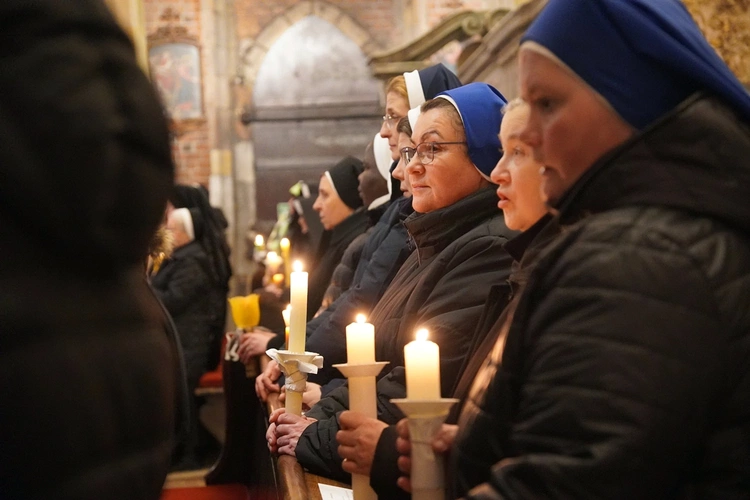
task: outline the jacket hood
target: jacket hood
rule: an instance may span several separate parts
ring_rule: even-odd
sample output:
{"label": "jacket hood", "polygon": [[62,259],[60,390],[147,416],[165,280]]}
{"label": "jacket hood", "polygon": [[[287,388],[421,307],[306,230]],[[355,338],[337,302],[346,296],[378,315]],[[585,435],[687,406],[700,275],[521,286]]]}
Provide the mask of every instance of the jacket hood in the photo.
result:
{"label": "jacket hood", "polygon": [[669,207],[713,218],[745,232],[750,232],[750,163],[750,126],[739,119],[733,111],[716,98],[707,98],[697,94],[685,101],[673,111],[602,158],[570,189],[557,206],[563,222],[573,220],[587,212],[598,212],[627,205],[652,205]]}

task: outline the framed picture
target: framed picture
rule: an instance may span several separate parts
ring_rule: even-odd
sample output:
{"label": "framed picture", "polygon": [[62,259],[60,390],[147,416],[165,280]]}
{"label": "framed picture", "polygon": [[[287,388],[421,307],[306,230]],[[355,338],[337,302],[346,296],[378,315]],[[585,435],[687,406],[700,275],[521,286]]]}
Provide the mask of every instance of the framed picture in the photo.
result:
{"label": "framed picture", "polygon": [[194,129],[205,121],[203,101],[203,91],[200,47],[195,38],[188,35],[183,27],[171,25],[157,31],[148,37],[148,56],[151,79],[161,98],[165,112],[170,121],[173,131],[179,134]]}
{"label": "framed picture", "polygon": [[201,86],[200,53],[198,47],[184,43],[170,43],[152,47],[149,51],[149,62],[152,79],[161,97],[169,118],[173,120],[198,119],[203,117],[203,108]]}

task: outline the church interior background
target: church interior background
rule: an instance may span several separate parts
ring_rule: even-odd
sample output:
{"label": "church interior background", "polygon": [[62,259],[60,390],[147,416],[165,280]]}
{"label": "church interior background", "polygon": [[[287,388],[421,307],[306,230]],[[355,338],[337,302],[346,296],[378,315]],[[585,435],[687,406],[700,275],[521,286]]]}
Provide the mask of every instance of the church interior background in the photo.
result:
{"label": "church interior background", "polygon": [[[384,100],[383,83],[391,76],[441,62],[453,69],[464,83],[482,81],[493,84],[510,99],[517,94],[515,60],[520,35],[545,2],[539,0],[106,0],[133,39],[140,61],[161,94],[171,125],[178,183],[201,183],[209,188],[212,204],[222,208],[229,222],[228,232],[237,289],[248,273],[253,231],[268,232],[276,217],[276,203],[288,200],[288,188],[298,180],[316,183],[320,173],[346,155],[360,156],[380,126]],[[713,46],[745,84],[750,86],[750,0],[683,0]]]}

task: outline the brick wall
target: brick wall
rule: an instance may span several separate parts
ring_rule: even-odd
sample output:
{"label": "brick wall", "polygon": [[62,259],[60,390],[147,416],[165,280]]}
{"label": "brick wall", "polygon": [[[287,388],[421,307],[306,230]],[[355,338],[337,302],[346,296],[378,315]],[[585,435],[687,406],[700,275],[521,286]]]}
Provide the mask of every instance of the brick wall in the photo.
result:
{"label": "brick wall", "polygon": [[[212,112],[215,107],[215,99],[210,77],[213,69],[213,48],[206,36],[207,30],[203,25],[201,0],[144,0],[144,16],[147,35],[155,33],[157,29],[171,22],[187,29],[188,34],[197,38],[201,46],[201,61],[204,115],[208,119],[194,130],[174,137],[172,149],[176,167],[176,181],[180,183],[199,183],[207,186],[210,173],[210,154],[212,134],[210,130]],[[179,15],[179,19],[171,20],[163,20],[163,15],[168,8]],[[211,24],[213,20],[204,20]]]}

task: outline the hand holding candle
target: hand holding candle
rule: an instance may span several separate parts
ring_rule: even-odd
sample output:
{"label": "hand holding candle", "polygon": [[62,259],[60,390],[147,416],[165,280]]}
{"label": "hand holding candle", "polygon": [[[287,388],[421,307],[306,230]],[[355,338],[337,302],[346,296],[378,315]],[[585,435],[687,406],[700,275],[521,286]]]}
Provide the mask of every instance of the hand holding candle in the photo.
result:
{"label": "hand holding candle", "polygon": [[440,381],[439,346],[433,342],[427,340],[428,332],[425,328],[417,331],[416,340],[408,343],[404,348],[407,395],[408,400],[436,400],[441,398]]}

